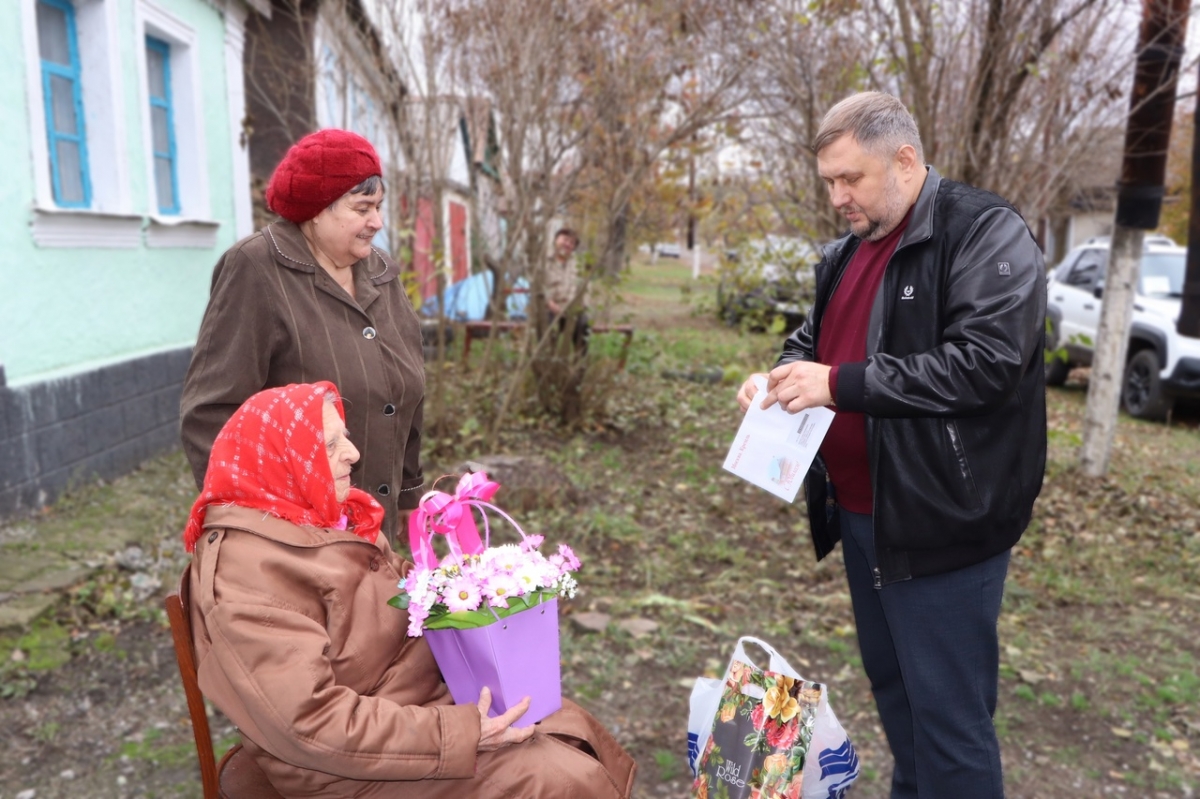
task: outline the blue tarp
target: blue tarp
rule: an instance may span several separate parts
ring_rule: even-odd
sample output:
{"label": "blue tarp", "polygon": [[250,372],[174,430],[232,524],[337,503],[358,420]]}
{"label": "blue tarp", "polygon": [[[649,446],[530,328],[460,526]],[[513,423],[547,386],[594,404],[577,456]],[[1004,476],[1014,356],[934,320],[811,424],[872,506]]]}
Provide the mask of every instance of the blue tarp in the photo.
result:
{"label": "blue tarp", "polygon": [[[489,271],[483,271],[445,288],[446,318],[456,321],[476,321],[484,318],[493,289],[493,274]],[[422,315],[432,317],[438,315],[438,298],[435,294],[425,302],[420,310]]]}

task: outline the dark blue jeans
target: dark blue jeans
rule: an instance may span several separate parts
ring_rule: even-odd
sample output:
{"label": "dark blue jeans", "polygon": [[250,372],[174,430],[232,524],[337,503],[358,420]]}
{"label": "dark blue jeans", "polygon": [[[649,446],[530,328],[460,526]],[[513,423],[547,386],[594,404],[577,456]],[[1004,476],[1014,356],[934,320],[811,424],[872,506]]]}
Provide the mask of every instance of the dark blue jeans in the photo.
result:
{"label": "dark blue jeans", "polygon": [[1010,553],[1006,551],[979,564],[947,573],[874,587],[875,552],[872,516],[839,510],[844,556],[862,658],[894,760],[891,799],[1003,799],[1003,783],[999,749],[992,720],[997,700],[999,653],[997,625]]}

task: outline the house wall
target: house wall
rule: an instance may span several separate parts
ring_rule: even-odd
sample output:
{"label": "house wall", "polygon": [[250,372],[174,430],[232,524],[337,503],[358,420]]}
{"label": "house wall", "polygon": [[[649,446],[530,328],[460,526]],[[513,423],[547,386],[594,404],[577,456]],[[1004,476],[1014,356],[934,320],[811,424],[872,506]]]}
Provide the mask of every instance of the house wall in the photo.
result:
{"label": "house wall", "polygon": [[[0,12],[0,141],[9,160],[0,187],[0,422],[0,516],[42,505],[74,479],[115,476],[148,456],[177,444],[179,386],[207,299],[213,264],[249,224],[246,186],[237,186],[235,175],[245,176],[245,152],[234,139],[241,113],[231,113],[226,68],[239,36],[227,36],[227,23],[239,28],[246,10],[232,1],[224,15],[208,0],[76,0],[84,114],[94,195],[91,207],[71,211],[57,205],[50,185],[35,0],[10,0]],[[162,214],[153,179],[144,36],[169,39],[181,206],[180,214]]]}
{"label": "house wall", "polygon": [[6,455],[0,459],[0,517],[36,510],[54,499],[64,489],[97,476],[109,478],[132,471],[142,461],[178,446],[181,379],[190,358],[190,348],[182,348],[13,388],[0,387],[0,450]]}
{"label": "house wall", "polygon": [[466,279],[470,273],[470,257],[468,233],[468,207],[466,199],[460,195],[448,195],[446,201],[447,259],[450,275],[450,283],[456,283]]}
{"label": "house wall", "polygon": [[1071,216],[1068,230],[1067,251],[1083,243],[1090,238],[1097,236],[1107,236],[1112,234],[1113,224],[1113,212],[1110,210],[1103,212],[1086,213],[1076,214]]}
{"label": "house wall", "polygon": [[497,183],[492,178],[478,173],[475,185],[475,208],[482,248],[480,255],[488,259],[494,264],[499,264],[502,258],[505,244],[505,234],[502,219],[497,209],[501,196]]}
{"label": "house wall", "polygon": [[1113,214],[1111,210],[1088,212],[1078,212],[1067,216],[1049,217],[1042,220],[1038,227],[1042,242],[1047,268],[1055,267],[1073,249],[1096,236],[1111,236],[1113,225]]}

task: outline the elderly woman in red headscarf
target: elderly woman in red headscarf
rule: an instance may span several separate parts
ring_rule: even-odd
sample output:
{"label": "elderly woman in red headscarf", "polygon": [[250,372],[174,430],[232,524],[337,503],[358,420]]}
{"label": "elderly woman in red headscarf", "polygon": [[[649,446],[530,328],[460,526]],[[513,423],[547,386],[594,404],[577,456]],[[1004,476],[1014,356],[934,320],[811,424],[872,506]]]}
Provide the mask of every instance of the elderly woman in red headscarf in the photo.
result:
{"label": "elderly woman in red headscarf", "polygon": [[369,141],[349,131],[328,129],[308,135],[291,147],[273,174],[266,191],[266,204],[282,218],[231,247],[215,266],[210,296],[185,380],[181,402],[182,442],[198,485],[202,485],[212,444],[225,421],[249,396],[265,388],[319,380],[333,380],[346,398],[347,427],[364,455],[351,474],[353,483],[373,496],[385,508],[384,533],[393,543],[401,512],[416,506],[423,484],[419,455],[424,391],[424,364],[418,319],[404,289],[397,263],[371,242],[383,226],[381,210],[385,190],[379,158]]}
{"label": "elderly woman in red headscarf", "polygon": [[351,486],[350,472],[359,454],[347,433],[342,402],[328,381],[271,389],[254,395],[228,420],[214,443],[202,493],[194,505],[183,538],[192,555],[191,615],[201,691],[240,729],[244,745],[279,792],[286,797],[322,797],[590,799],[629,797],[635,770],[632,760],[594,718],[566,699],[563,709],[528,728],[510,726],[527,709],[527,701],[492,719],[486,688],[477,705],[455,705],[424,638],[407,638],[408,614],[386,605],[410,565],[398,559],[379,534],[384,509],[367,493]]}

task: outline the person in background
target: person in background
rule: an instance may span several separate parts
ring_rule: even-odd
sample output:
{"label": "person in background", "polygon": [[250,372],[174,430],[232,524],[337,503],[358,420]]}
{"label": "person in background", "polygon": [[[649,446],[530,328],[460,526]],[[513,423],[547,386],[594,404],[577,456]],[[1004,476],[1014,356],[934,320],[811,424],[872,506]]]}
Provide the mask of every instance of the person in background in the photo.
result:
{"label": "person in background", "polygon": [[997,626],[1010,551],[1029,523],[1044,474],[1047,441],[1043,355],[1046,277],[1041,252],[1020,215],[1002,197],[943,178],[925,163],[918,129],[907,109],[893,96],[868,91],[841,101],[825,115],[812,146],[832,203],[850,224],[850,232],[827,247],[816,272],[816,303],[804,324],[787,339],[762,397],[750,379],[738,391],[739,406],[779,404],[791,412],[832,405],[837,413],[805,484],[809,521],[818,559],[841,539],[861,654],[894,760],[891,799],[998,799],[1003,796],[1003,776],[993,717],[997,702],[999,655]]}
{"label": "person in background", "polygon": [[282,218],[232,246],[216,264],[208,303],[184,383],[181,404],[181,438],[198,486],[203,484],[212,444],[223,424],[245,399],[264,388],[327,379],[339,385],[346,401],[348,428],[364,454],[353,470],[353,483],[370,494],[385,507],[384,534],[394,543],[402,512],[416,507],[424,483],[419,461],[424,397],[424,361],[418,319],[399,277],[400,268],[391,257],[371,244],[383,225],[381,210],[385,189],[378,154],[367,140],[349,131],[326,128],[304,137],[290,148],[266,187],[266,204]]}
{"label": "person in background", "polygon": [[565,698],[562,709],[530,727],[510,726],[528,709],[528,698],[494,719],[489,717],[490,695],[485,687],[477,704],[455,705],[424,637],[407,637],[408,613],[387,604],[412,564],[401,560],[379,533],[385,511],[370,494],[351,485],[350,473],[360,454],[347,430],[342,399],[331,382],[276,387],[252,395],[227,421],[214,442],[200,497],[195,501],[184,532],[184,544],[191,553],[190,610],[200,689],[238,727],[244,746],[279,793],[287,797],[407,799],[628,799],[637,766],[597,720]]}
{"label": "person in background", "polygon": [[552,324],[557,323],[560,333],[570,327],[572,341],[578,353],[586,353],[590,326],[587,314],[589,295],[588,288],[580,274],[575,253],[579,242],[578,236],[571,228],[563,227],[556,232],[553,241],[553,252],[547,263],[543,284],[543,297]]}

